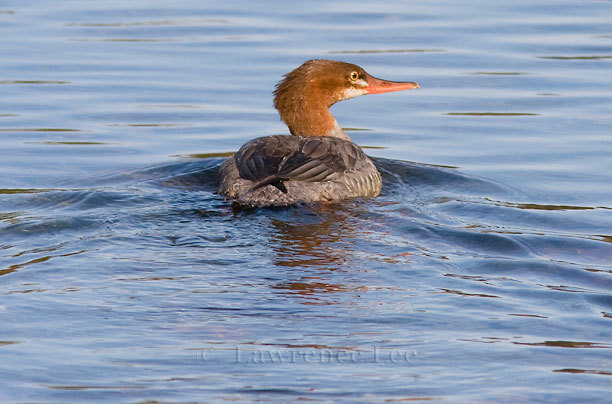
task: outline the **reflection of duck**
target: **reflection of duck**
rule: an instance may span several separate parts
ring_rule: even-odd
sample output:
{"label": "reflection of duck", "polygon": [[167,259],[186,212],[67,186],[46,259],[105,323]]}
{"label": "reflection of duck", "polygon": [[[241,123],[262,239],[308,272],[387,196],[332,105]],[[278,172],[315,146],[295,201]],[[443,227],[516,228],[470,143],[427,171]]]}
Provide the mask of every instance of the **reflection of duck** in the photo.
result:
{"label": "reflection of duck", "polygon": [[274,261],[276,266],[310,268],[328,270],[333,270],[341,268],[348,258],[342,252],[342,241],[350,238],[357,230],[350,206],[340,209],[335,206],[322,206],[314,212],[308,212],[303,216],[299,214],[293,216],[288,220],[275,219],[271,221],[272,229],[269,240],[273,243],[276,257]]}
{"label": "reflection of duck", "polygon": [[354,261],[353,255],[346,243],[352,244],[354,236],[359,239],[362,209],[352,204],[332,205],[316,205],[311,209],[299,209],[286,218],[278,217],[271,221],[269,240],[270,246],[274,252],[273,262],[286,279],[271,286],[288,295],[301,295],[304,299],[303,304],[332,304],[337,303],[322,295],[350,291],[361,290],[362,286],[353,284],[354,280],[347,285],[344,284],[345,276],[332,275],[335,271],[346,272],[346,268],[351,268],[351,272],[361,270],[360,265]]}
{"label": "reflection of duck", "polygon": [[344,62],[325,60],[311,60],[286,75],[276,88],[274,104],[293,136],[277,135],[257,138],[246,143],[234,156],[229,158],[220,169],[220,194],[234,198],[245,204],[258,206],[269,205],[285,205],[301,202],[336,201],[353,197],[378,195],[381,188],[381,177],[372,162],[354,142],[346,135],[330,112],[329,107],[339,101],[365,94],[372,94],[418,88],[418,84],[413,82],[392,82],[374,78],[358,66]]}

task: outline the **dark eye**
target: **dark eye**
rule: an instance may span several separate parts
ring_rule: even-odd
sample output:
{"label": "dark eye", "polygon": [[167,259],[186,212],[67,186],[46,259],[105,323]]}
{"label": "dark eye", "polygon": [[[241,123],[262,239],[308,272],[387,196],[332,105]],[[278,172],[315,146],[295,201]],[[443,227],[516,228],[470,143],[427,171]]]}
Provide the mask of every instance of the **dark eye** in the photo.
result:
{"label": "dark eye", "polygon": [[359,73],[355,71],[354,71],[352,72],[351,72],[349,76],[351,80],[355,81],[356,80],[359,78]]}

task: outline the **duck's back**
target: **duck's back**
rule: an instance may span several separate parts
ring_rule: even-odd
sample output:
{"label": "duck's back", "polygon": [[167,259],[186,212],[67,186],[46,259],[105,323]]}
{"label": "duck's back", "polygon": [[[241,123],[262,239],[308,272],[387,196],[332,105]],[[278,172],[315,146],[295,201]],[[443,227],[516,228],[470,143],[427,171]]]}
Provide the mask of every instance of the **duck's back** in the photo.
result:
{"label": "duck's back", "polygon": [[381,178],[373,163],[357,145],[352,142],[332,137],[306,137],[277,135],[258,138],[248,142],[224,163],[219,172],[220,187],[219,193],[237,200],[241,203],[254,206],[285,205],[303,202],[337,201],[354,197],[365,197],[379,195],[381,187]]}

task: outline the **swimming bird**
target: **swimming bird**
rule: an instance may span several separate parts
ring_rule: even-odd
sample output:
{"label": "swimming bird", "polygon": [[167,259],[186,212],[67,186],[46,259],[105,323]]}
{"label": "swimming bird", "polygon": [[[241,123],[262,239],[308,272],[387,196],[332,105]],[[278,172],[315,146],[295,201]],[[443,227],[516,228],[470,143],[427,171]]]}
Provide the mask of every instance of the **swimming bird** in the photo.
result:
{"label": "swimming bird", "polygon": [[373,197],[380,193],[382,182],[380,174],[369,157],[347,136],[328,109],[337,102],[366,94],[373,94],[420,88],[416,82],[395,82],[378,79],[370,75],[361,67],[345,62],[319,59],[306,62],[286,75],[277,85],[274,93],[274,105],[292,135],[275,135],[256,138],[246,143],[232,156],[227,159],[219,170],[219,194],[235,199],[241,204],[253,206],[283,206],[303,202],[307,203],[342,200],[357,197]]}

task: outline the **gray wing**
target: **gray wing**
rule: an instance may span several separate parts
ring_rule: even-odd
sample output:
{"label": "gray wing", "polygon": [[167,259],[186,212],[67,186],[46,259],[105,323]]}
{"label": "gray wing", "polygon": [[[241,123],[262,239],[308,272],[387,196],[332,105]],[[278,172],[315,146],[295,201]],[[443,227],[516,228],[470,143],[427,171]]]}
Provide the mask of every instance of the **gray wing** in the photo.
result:
{"label": "gray wing", "polygon": [[308,137],[282,136],[278,135],[258,138],[246,143],[234,156],[240,177],[254,182],[253,190],[271,183],[282,191],[287,192],[283,182],[291,180],[313,182],[329,180],[335,174],[342,174],[352,170],[358,160],[365,157],[363,151],[358,146],[351,142],[331,137]]}

